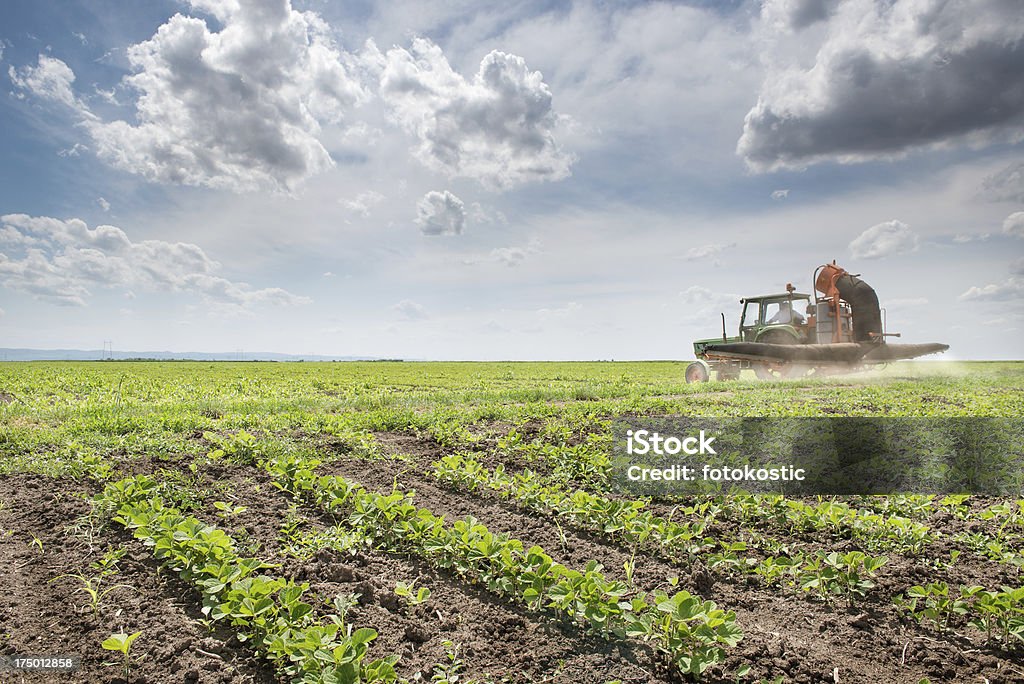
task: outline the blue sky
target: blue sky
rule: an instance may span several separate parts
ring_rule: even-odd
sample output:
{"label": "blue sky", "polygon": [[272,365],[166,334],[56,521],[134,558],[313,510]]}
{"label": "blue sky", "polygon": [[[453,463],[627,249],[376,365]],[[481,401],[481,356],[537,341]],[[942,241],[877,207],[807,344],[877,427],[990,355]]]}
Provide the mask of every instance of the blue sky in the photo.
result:
{"label": "blue sky", "polygon": [[1021,358],[1024,297],[1024,21],[1011,0],[899,0],[885,5],[868,0],[774,0],[722,3],[344,3],[276,0],[125,3],[93,2],[8,2],[0,5],[0,124],[0,328],[4,346],[99,348],[105,339],[134,350],[250,350],[449,359],[690,358],[690,340],[716,334],[720,310],[735,326],[740,296],[781,290],[790,281],[807,291],[815,266],[834,259],[872,284],[905,342],[947,341],[953,358]]}

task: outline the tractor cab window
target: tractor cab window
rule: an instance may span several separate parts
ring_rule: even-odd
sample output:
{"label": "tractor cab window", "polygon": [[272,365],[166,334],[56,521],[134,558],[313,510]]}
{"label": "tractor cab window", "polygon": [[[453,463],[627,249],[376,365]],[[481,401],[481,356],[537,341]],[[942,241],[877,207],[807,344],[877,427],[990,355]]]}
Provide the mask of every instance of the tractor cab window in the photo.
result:
{"label": "tractor cab window", "polygon": [[741,323],[741,328],[750,328],[758,325],[761,319],[760,314],[761,306],[761,302],[747,302],[744,307],[743,316]]}
{"label": "tractor cab window", "polygon": [[805,321],[804,315],[800,312],[800,308],[807,306],[803,300],[795,300],[791,301],[787,299],[769,304],[766,314],[766,324],[770,325],[779,324],[803,325]]}

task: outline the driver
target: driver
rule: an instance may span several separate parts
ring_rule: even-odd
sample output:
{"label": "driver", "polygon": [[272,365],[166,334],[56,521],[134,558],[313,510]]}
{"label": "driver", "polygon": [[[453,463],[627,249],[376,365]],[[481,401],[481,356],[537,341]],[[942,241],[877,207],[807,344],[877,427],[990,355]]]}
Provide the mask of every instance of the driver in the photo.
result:
{"label": "driver", "polygon": [[778,304],[778,310],[767,322],[767,324],[782,324],[803,325],[805,322],[803,315],[793,310],[791,301],[785,301]]}

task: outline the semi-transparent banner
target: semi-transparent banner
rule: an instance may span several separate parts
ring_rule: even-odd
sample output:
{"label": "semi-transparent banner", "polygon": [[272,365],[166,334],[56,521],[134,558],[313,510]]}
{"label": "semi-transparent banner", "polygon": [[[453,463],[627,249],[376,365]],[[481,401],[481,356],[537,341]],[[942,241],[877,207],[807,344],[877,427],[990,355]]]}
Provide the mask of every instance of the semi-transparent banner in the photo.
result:
{"label": "semi-transparent banner", "polygon": [[638,417],[618,419],[613,425],[614,441],[612,464],[613,486],[621,493],[642,496],[664,496],[732,491],[816,495],[917,493],[927,494],[972,493],[1020,497],[1024,491],[1024,418],[965,417],[929,418],[888,417],[764,418]]}

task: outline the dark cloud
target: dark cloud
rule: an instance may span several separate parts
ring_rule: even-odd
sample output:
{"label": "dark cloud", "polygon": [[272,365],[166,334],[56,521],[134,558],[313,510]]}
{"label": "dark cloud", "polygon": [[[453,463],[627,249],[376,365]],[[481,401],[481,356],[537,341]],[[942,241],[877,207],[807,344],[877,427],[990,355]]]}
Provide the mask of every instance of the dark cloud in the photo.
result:
{"label": "dark cloud", "polygon": [[962,140],[976,145],[1002,139],[1020,140],[1024,135],[1024,16],[1019,3],[1002,0],[972,0],[955,4],[936,0],[912,3],[905,0],[889,4],[854,2],[842,6],[830,21],[829,33],[810,70],[791,69],[769,74],[757,103],[747,115],[737,151],[757,170],[802,166],[825,160],[851,161],[898,156],[914,148]]}
{"label": "dark cloud", "polygon": [[764,3],[763,12],[766,16],[778,20],[790,28],[798,30],[828,19],[839,4],[840,0],[768,0]]}
{"label": "dark cloud", "polygon": [[979,192],[980,196],[991,201],[1008,201],[1024,203],[1024,162],[1017,162],[1009,165],[999,171],[988,176],[983,180]]}

